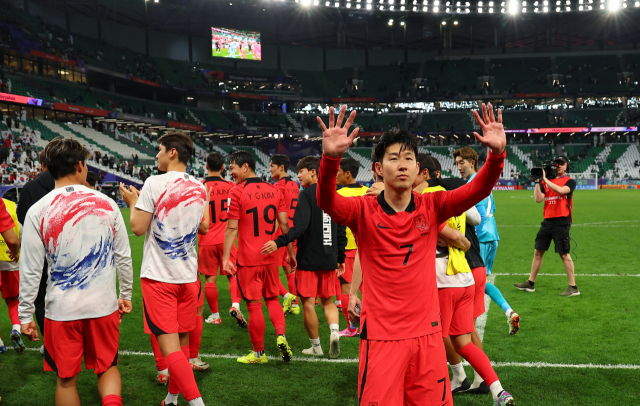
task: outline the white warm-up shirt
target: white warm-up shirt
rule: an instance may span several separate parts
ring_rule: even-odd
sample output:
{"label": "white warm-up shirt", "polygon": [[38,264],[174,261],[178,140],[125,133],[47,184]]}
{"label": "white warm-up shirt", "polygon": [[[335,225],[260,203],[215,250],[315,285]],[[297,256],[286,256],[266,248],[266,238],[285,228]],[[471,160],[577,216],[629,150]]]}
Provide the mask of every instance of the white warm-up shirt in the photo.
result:
{"label": "white warm-up shirt", "polygon": [[45,318],[56,321],[66,321],[104,317],[118,310],[118,296],[116,290],[116,271],[119,279],[121,299],[131,300],[133,276],[131,254],[127,230],[121,213],[115,202],[99,192],[81,185],[74,185],[55,189],[42,198],[28,210],[22,232],[22,241],[20,264],[20,292],[19,317],[22,324],[31,322],[45,258],[48,264],[48,279],[45,302]]}
{"label": "white warm-up shirt", "polygon": [[182,172],[171,171],[164,174],[149,177],[145,182],[137,202],[134,208],[154,214],[145,237],[141,273],[141,277],[167,283],[180,284],[195,282],[197,277],[198,260],[196,246],[198,230],[203,219],[206,202],[206,189],[203,183],[186,173]]}

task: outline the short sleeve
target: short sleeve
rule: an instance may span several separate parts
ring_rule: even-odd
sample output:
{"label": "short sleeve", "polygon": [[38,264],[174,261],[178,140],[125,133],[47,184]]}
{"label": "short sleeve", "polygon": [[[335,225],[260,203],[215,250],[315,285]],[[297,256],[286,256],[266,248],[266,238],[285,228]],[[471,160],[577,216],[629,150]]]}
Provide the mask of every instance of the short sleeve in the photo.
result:
{"label": "short sleeve", "polygon": [[438,234],[443,230],[446,225],[446,222],[442,223],[438,226]]}
{"label": "short sleeve", "polygon": [[576,185],[577,185],[575,180],[573,179],[569,179],[565,185],[566,187],[567,185],[570,189],[570,193],[573,193],[574,189],[575,191]]}
{"label": "short sleeve", "polygon": [[282,191],[280,191],[277,193],[278,203],[278,212],[288,212],[288,209],[285,203],[284,195]]}
{"label": "short sleeve", "polygon": [[236,186],[229,191],[228,199],[228,203],[227,220],[231,219],[234,220],[238,220],[240,213],[240,204],[241,192],[240,187]]}
{"label": "short sleeve", "polygon": [[5,205],[4,201],[0,198],[0,233],[7,231],[15,227],[16,225],[13,219],[9,213]]}
{"label": "short sleeve", "polygon": [[150,213],[154,213],[155,209],[156,202],[154,196],[154,181],[153,177],[149,177],[145,182],[138,198],[135,208]]}

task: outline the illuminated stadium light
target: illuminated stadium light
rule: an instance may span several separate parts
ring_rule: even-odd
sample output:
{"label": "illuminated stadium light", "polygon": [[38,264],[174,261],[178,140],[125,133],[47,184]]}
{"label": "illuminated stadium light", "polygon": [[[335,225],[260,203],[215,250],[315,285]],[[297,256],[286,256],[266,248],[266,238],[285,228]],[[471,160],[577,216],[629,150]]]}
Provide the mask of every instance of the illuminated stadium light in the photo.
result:
{"label": "illuminated stadium light", "polygon": [[336,8],[340,6],[340,3],[339,2],[335,2],[334,6],[336,7]]}
{"label": "illuminated stadium light", "polygon": [[346,5],[346,8],[351,8],[351,3],[348,2]]}
{"label": "illuminated stadium light", "polygon": [[517,0],[510,0],[509,3],[509,13],[513,15],[516,14],[517,14],[518,8],[518,4]]}
{"label": "illuminated stadium light", "polygon": [[482,8],[478,8],[478,13],[483,13],[483,9]]}
{"label": "illuminated stadium light", "polygon": [[359,5],[358,3],[356,6],[356,9],[360,9],[361,7],[360,3]]}
{"label": "illuminated stadium light", "polygon": [[635,7],[640,7],[640,1],[636,1],[635,3]]}
{"label": "illuminated stadium light", "polygon": [[468,13],[466,14],[470,13],[470,9],[468,8],[466,8],[465,11],[465,13]]}
{"label": "illuminated stadium light", "polygon": [[478,2],[478,7],[482,7],[483,6],[483,2],[481,1]]}
{"label": "illuminated stadium light", "polygon": [[584,8],[581,4],[578,9],[580,10],[578,11],[583,11]]}
{"label": "illuminated stadium light", "polygon": [[490,1],[489,4],[490,7],[493,7],[494,4],[493,1]]}
{"label": "illuminated stadium light", "polygon": [[548,12],[549,8],[547,7],[543,7],[543,12],[546,13]]}
{"label": "illuminated stadium light", "polygon": [[442,23],[440,23],[444,26],[448,23],[446,21],[442,21]]}
{"label": "illuminated stadium light", "polygon": [[489,8],[488,12],[491,13],[493,13],[493,8]]}
{"label": "illuminated stadium light", "polygon": [[401,8],[401,11],[405,11],[405,6],[401,6],[400,10]]}
{"label": "illuminated stadium light", "polygon": [[556,7],[556,12],[561,12],[561,8],[560,7]]}
{"label": "illuminated stadium light", "polygon": [[311,2],[311,0],[302,0],[302,5],[307,6],[309,6]]}
{"label": "illuminated stadium light", "polygon": [[366,8],[368,9],[366,10],[371,10],[372,9],[372,5],[371,4],[367,4]]}
{"label": "illuminated stadium light", "polygon": [[434,13],[438,13],[439,11],[439,7],[433,7],[433,11]]}
{"label": "illuminated stadium light", "polygon": [[600,7],[600,9],[604,10],[605,9],[605,5],[603,4],[601,4]]}
{"label": "illuminated stadium light", "polygon": [[389,8],[392,12],[394,10],[394,6],[390,6]]}
{"label": "illuminated stadium light", "polygon": [[328,7],[330,6],[330,2],[328,1],[326,1],[325,6]]}
{"label": "illuminated stadium light", "polygon": [[394,0],[388,0],[389,5],[390,4],[394,4]]}
{"label": "illuminated stadium light", "polygon": [[609,0],[609,9],[612,11],[617,11],[620,7],[620,0]]}
{"label": "illuminated stadium light", "polygon": [[457,20],[453,22],[454,25],[458,25],[458,21]]}
{"label": "illuminated stadium light", "polygon": [[559,1],[556,1],[556,5],[558,6],[561,5],[561,1],[557,0]]}
{"label": "illuminated stadium light", "polygon": [[566,5],[565,10],[566,12],[570,12],[571,11],[571,7],[567,6]]}
{"label": "illuminated stadium light", "polygon": [[526,8],[522,8],[522,13],[526,13],[527,11],[527,9]]}
{"label": "illuminated stadium light", "polygon": [[424,6],[423,8],[423,12],[428,12],[428,7]]}
{"label": "illuminated stadium light", "polygon": [[445,11],[447,13],[449,13],[451,9],[450,8],[446,8]]}
{"label": "illuminated stadium light", "polygon": [[405,26],[405,22],[403,21],[401,21],[400,24],[401,26]]}
{"label": "illuminated stadium light", "polygon": [[395,20],[391,19],[388,21],[388,25],[391,26],[392,26],[394,21]]}
{"label": "illuminated stadium light", "polygon": [[319,4],[319,0],[314,0],[313,4],[314,6],[318,6]]}

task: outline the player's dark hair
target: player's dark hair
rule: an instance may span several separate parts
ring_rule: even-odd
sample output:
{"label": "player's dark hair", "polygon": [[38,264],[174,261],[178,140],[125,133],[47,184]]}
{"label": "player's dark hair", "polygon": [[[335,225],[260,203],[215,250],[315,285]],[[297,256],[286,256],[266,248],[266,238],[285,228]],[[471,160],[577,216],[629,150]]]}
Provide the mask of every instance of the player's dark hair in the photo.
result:
{"label": "player's dark hair", "polygon": [[316,175],[319,171],[320,162],[320,158],[315,156],[308,156],[303,158],[297,163],[296,168],[299,171],[303,169],[307,169],[309,171],[316,169]]}
{"label": "player's dark hair", "polygon": [[273,155],[270,159],[270,162],[278,167],[282,165],[284,166],[286,172],[290,165],[290,159],[288,156],[280,154],[275,154],[277,155]]}
{"label": "player's dark hair", "polygon": [[254,157],[250,152],[243,150],[239,150],[232,152],[229,156],[229,160],[230,164],[234,163],[241,167],[246,163],[253,172],[255,172],[256,165],[256,161]]}
{"label": "player's dark hair", "polygon": [[474,169],[477,173],[478,169],[478,155],[476,151],[469,147],[464,147],[454,151],[453,155],[454,161],[459,155],[463,159],[469,162],[474,161]]}
{"label": "player's dark hair", "polygon": [[376,150],[374,147],[371,152],[372,169],[374,173],[374,182],[378,181],[378,179],[381,181],[383,181],[383,177],[377,174],[377,173],[375,170],[375,164],[378,162],[376,154]]}
{"label": "player's dark hair", "polygon": [[437,178],[437,171],[441,171],[441,167],[440,163],[436,158],[432,157],[431,157],[434,163],[435,167],[435,169],[429,171],[430,177],[430,178],[435,179]]}
{"label": "player's dark hair", "polygon": [[423,153],[419,153],[417,156],[417,161],[419,164],[420,172],[421,172],[426,169],[429,173],[430,177],[432,172],[435,172],[436,165],[433,159],[430,155]]}
{"label": "player's dark hair", "polygon": [[406,130],[399,130],[397,131],[385,131],[379,141],[375,148],[375,154],[379,163],[382,163],[386,150],[390,146],[396,144],[400,144],[400,152],[405,150],[414,152],[416,155],[418,152],[417,141],[415,136]]}
{"label": "player's dark hair", "polygon": [[39,159],[41,166],[47,166],[46,159],[46,148],[41,150],[39,155]]}
{"label": "player's dark hair", "polygon": [[224,158],[220,153],[214,152],[212,152],[208,154],[207,159],[207,165],[210,171],[214,172],[218,172],[221,171],[224,164]]}
{"label": "player's dark hair", "polygon": [[98,179],[98,178],[96,174],[93,172],[89,171],[87,174],[87,178],[86,179],[88,184],[94,189]]}
{"label": "player's dark hair", "polygon": [[342,158],[340,164],[340,169],[341,169],[346,173],[347,171],[351,173],[352,178],[354,179],[357,177],[360,167],[358,162],[353,158]]}
{"label": "player's dark hair", "polygon": [[51,141],[45,148],[45,160],[48,164],[48,169],[55,180],[76,172],[76,165],[80,162],[86,166],[86,160],[89,153],[87,149],[78,141],[70,138],[66,138],[58,137]]}
{"label": "player's dark hair", "polygon": [[194,147],[193,142],[190,136],[183,133],[174,132],[170,132],[158,138],[158,143],[164,146],[166,151],[170,153],[171,149],[176,149],[178,156],[178,160],[185,165],[188,164],[194,153]]}

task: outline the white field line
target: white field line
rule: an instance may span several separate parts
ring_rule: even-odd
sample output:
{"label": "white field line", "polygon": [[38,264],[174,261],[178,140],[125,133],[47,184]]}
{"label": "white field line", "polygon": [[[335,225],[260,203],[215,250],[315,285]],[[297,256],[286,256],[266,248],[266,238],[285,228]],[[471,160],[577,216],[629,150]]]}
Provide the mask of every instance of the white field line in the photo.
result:
{"label": "white field line", "polygon": [[[494,367],[515,367],[538,368],[561,368],[584,369],[617,369],[640,370],[640,365],[626,364],[567,364],[539,362],[491,362]],[[358,358],[346,358],[338,359],[302,357],[294,357],[292,361],[301,362],[324,363],[351,364],[356,364],[359,362]],[[227,354],[199,354],[201,358],[208,359],[236,359],[241,355]],[[153,353],[149,352],[144,352],[120,350],[118,355],[127,356],[144,356],[153,357]],[[27,351],[39,352],[39,348],[26,347]],[[269,360],[278,361],[282,358],[274,356],[268,356]]]}
{"label": "white field line", "polygon": [[[576,223],[572,224],[572,227],[603,227],[607,228],[620,227],[640,227],[640,224],[627,224],[630,223],[639,223],[640,220],[625,220],[623,221],[595,222],[587,223]],[[538,224],[534,225],[498,225],[498,227],[509,228],[521,228],[534,227],[538,228],[541,226]]]}
{"label": "white field line", "polygon": [[[585,277],[640,277],[640,274],[582,274],[576,273],[576,276]],[[490,276],[529,276],[531,273],[494,273]],[[559,274],[545,273],[539,273],[538,276],[565,276],[566,278],[566,273]]]}

